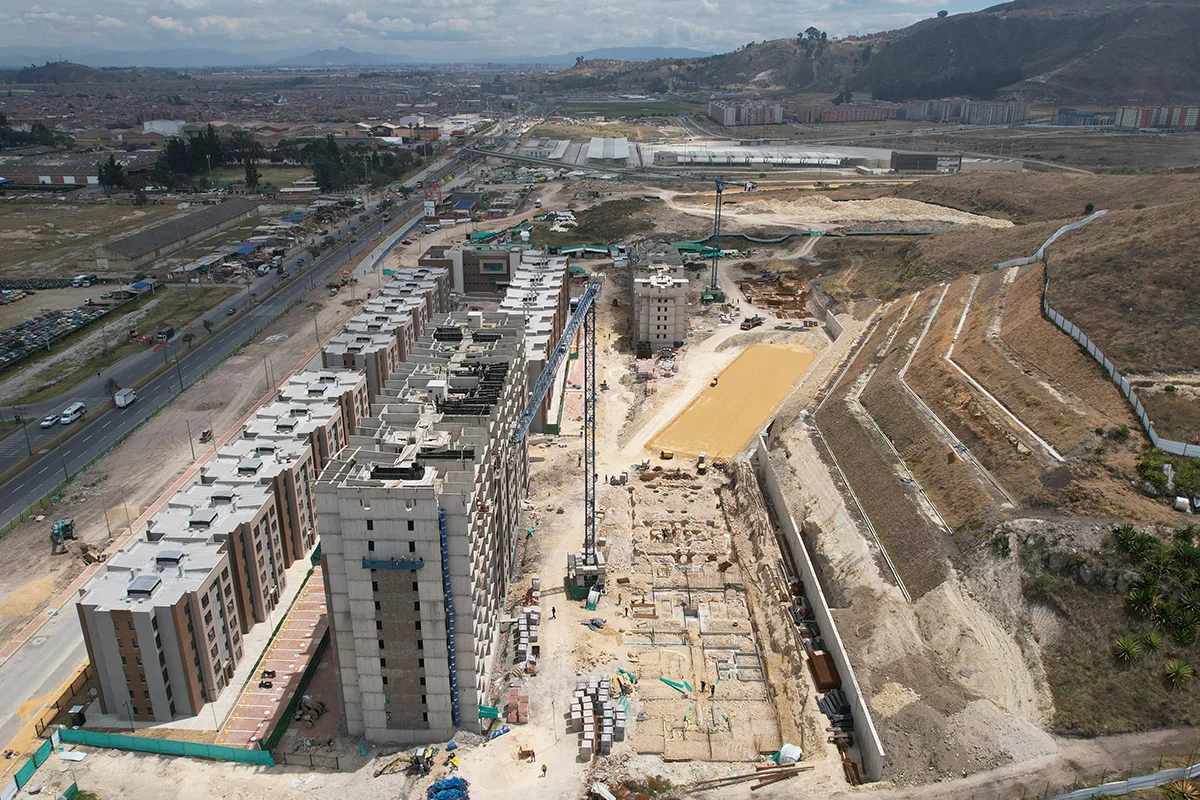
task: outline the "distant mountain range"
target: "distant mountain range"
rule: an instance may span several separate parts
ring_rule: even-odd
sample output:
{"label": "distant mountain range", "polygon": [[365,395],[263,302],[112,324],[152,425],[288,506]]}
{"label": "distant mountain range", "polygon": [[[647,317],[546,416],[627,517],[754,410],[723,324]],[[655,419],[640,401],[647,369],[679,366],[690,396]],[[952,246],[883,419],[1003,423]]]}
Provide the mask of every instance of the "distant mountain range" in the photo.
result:
{"label": "distant mountain range", "polygon": [[[226,67],[259,67],[314,68],[340,66],[402,66],[419,62],[403,56],[354,51],[348,48],[322,49],[299,55],[285,52],[261,52],[251,55],[210,48],[189,48],[122,51],[86,47],[66,48],[30,47],[21,49],[9,48],[0,53],[0,69],[16,70],[65,60],[77,64],[100,69],[131,67],[146,67],[172,69],[196,69]],[[706,52],[685,48],[657,47],[617,47],[554,55],[511,56],[502,58],[468,57],[454,60],[470,63],[572,65],[580,55],[587,60],[599,59],[631,61],[644,61],[669,58],[695,58],[707,56]]]}
{"label": "distant mountain range", "polygon": [[783,97],[798,94],[851,92],[894,101],[962,96],[983,99],[999,96],[1104,106],[1128,103],[1194,103],[1200,100],[1200,2],[1192,0],[1015,0],[977,12],[931,17],[903,29],[850,38],[824,40],[820,32],[756,43],[729,53],[686,61],[639,64],[587,62],[556,73],[551,79],[564,90],[647,91],[753,89]]}

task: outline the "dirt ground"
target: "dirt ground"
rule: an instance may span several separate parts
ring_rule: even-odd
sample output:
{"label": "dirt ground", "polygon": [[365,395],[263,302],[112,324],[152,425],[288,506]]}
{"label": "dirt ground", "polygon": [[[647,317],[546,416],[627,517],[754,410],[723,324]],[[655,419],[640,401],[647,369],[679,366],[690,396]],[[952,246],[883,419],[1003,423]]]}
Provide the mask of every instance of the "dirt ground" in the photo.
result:
{"label": "dirt ground", "polygon": [[711,458],[733,456],[744,448],[752,436],[812,362],[815,355],[803,348],[784,345],[755,344],[743,351],[718,377],[718,383],[705,389],[662,431],[652,439],[649,446],[653,450],[671,450],[678,456],[696,456],[703,451]]}
{"label": "dirt ground", "polygon": [[67,276],[78,274],[76,259],[85,256],[90,248],[111,237],[128,234],[147,227],[174,213],[174,205],[149,205],[139,208],[129,206],[57,203],[7,203],[0,203],[0,242],[4,246],[5,260],[0,269],[0,277],[20,278],[32,275],[51,276]]}

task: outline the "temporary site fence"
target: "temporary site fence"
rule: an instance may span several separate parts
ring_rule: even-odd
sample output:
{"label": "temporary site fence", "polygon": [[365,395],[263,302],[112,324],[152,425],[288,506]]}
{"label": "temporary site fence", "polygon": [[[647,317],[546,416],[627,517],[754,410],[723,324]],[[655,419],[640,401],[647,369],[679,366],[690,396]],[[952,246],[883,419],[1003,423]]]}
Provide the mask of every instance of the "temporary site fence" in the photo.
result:
{"label": "temporary site fence", "polygon": [[1081,220],[1062,227],[1051,236],[1033,256],[1016,259],[994,265],[994,269],[1001,269],[1032,264],[1040,260],[1043,264],[1042,313],[1046,318],[1075,341],[1102,367],[1130,404],[1153,446],[1168,453],[1186,457],[1200,457],[1200,446],[1164,438],[1158,435],[1154,425],[1132,385],[1116,368],[1103,352],[1082,330],[1063,315],[1050,306],[1048,297],[1050,280],[1047,248],[1061,236],[1070,231],[1082,227],[1108,213],[1102,209]]}
{"label": "temporary site fence", "polygon": [[156,754],[195,757],[273,767],[276,763],[269,751],[243,749],[222,745],[109,733],[80,729],[62,728],[57,733],[65,743]]}
{"label": "temporary site fence", "polygon": [[845,648],[832,617],[829,606],[797,524],[788,509],[776,475],[770,461],[765,437],[760,433],[752,460],[766,497],[783,532],[788,548],[801,575],[806,595],[828,651],[836,666],[842,681],[842,689],[849,701],[855,728],[855,743],[861,756],[865,778],[870,781],[880,780],[885,756],[882,744]]}
{"label": "temporary site fence", "polygon": [[1200,763],[1187,767],[1162,770],[1151,774],[1136,776],[1127,779],[1102,783],[1098,786],[1076,790],[1050,798],[1050,800],[1088,800],[1092,798],[1115,797],[1163,786],[1173,781],[1200,777]]}
{"label": "temporary site fence", "polygon": [[9,800],[14,797],[22,787],[29,783],[39,766],[46,761],[53,749],[53,743],[47,738],[34,753],[16,772],[10,781],[0,792],[0,800]]}

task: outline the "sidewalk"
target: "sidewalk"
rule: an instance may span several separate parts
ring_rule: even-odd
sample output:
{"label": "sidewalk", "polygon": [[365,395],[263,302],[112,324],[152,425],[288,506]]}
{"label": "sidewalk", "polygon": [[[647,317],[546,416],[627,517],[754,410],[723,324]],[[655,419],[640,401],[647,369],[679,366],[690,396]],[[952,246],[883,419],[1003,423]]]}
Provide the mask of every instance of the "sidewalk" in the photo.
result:
{"label": "sidewalk", "polygon": [[[258,748],[259,742],[268,738],[285,713],[328,628],[322,569],[318,566],[312,570],[303,591],[290,608],[276,635],[268,643],[261,660],[253,674],[247,674],[245,683],[238,692],[227,690],[232,708],[218,735],[216,743],[235,747]],[[270,689],[258,687],[262,670],[275,670],[275,677],[266,679],[273,684]],[[242,663],[247,665],[247,672],[256,666],[249,653]],[[242,678],[240,668],[232,683]],[[325,700],[327,710],[331,704]]]}

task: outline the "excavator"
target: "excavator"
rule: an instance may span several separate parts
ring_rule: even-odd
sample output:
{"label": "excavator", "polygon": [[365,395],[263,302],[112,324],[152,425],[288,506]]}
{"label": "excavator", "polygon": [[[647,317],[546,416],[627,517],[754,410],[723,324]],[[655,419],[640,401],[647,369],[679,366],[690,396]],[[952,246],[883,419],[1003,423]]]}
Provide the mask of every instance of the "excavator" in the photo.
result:
{"label": "excavator", "polygon": [[75,540],[77,537],[75,531],[74,521],[72,518],[58,519],[53,523],[50,535],[52,549],[51,555],[65,554],[67,550],[66,539]]}
{"label": "excavator", "polygon": [[406,771],[412,774],[425,775],[429,774],[434,764],[434,758],[438,752],[438,748],[433,747],[417,748],[411,754],[405,753],[398,756],[376,771],[374,777],[392,773],[399,765],[404,765]]}

